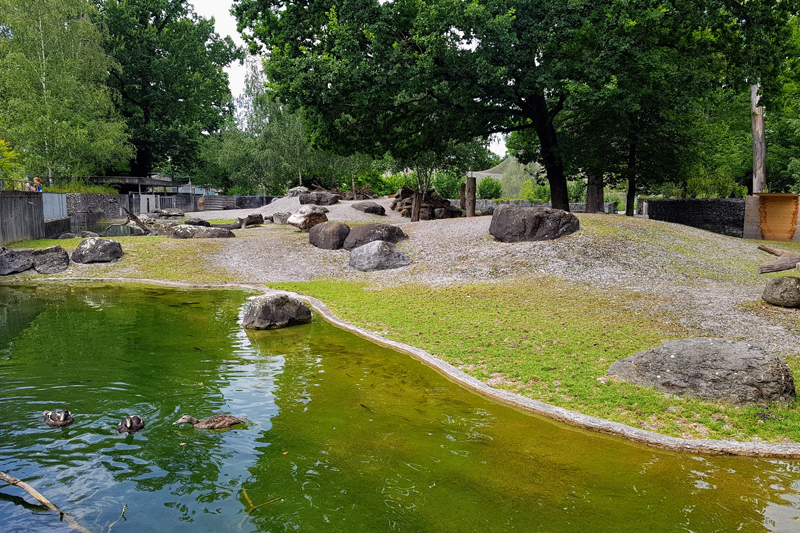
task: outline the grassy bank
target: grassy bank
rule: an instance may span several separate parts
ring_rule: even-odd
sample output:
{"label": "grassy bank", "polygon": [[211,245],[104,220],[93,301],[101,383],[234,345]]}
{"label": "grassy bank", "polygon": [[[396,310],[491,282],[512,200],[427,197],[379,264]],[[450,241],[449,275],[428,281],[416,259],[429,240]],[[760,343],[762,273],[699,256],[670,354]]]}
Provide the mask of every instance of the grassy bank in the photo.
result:
{"label": "grassy bank", "polygon": [[[601,299],[590,288],[549,278],[531,277],[495,284],[483,284],[437,289],[421,286],[372,290],[354,283],[338,282],[287,283],[275,286],[319,297],[339,317],[391,339],[418,346],[495,387],[511,390],[527,397],[580,412],[679,437],[748,440],[758,438],[775,442],[800,441],[800,409],[739,407],[719,403],[673,397],[657,391],[607,379],[606,371],[612,363],[643,349],[653,348],[668,338],[686,337],[687,333],[678,324],[677,317],[650,311],[654,308],[651,296],[623,292],[605,293]],[[798,358],[788,360],[795,375],[800,369]]]}
{"label": "grassy bank", "polygon": [[[113,238],[121,244],[126,255],[121,261],[111,264],[99,264],[83,265],[72,263],[69,272],[51,277],[62,277],[66,275],[72,277],[103,278],[137,278],[196,283],[209,283],[232,282],[236,280],[222,268],[214,266],[211,261],[212,257],[223,249],[224,243],[217,239],[170,239],[158,236],[129,236]],[[46,239],[16,243],[10,246],[16,248],[43,248],[59,245],[71,253],[83,239]]]}

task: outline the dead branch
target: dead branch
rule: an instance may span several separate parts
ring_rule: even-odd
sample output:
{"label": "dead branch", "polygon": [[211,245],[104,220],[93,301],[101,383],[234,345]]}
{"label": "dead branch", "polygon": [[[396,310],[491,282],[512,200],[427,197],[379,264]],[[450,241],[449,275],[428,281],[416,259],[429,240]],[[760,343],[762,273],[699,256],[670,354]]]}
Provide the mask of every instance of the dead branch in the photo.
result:
{"label": "dead branch", "polygon": [[126,223],[132,221],[138,225],[145,233],[147,236],[151,231],[136,215],[123,205],[121,203],[117,202],[120,207],[125,211],[128,216]]}
{"label": "dead branch", "polygon": [[776,260],[759,265],[759,273],[762,274],[787,270],[798,268],[800,271],[800,253],[781,249],[774,248],[764,245],[759,245],[757,249],[778,257]]}
{"label": "dead branch", "polygon": [[3,472],[0,472],[0,480],[1,480],[11,485],[21,488],[26,491],[38,501],[50,510],[59,514],[62,519],[65,519],[69,527],[77,531],[84,533],[91,533],[91,532],[78,524],[69,514],[62,511],[32,487],[26,483],[18,479],[8,475]]}
{"label": "dead branch", "polygon": [[800,253],[786,250],[769,247],[765,245],[759,245],[757,249],[776,256],[780,256],[791,255],[800,257]]}
{"label": "dead branch", "polygon": [[123,509],[119,519],[116,520],[116,521],[109,525],[108,532],[106,533],[111,533],[111,530],[113,527],[115,525],[121,520],[125,519],[124,515],[127,508],[127,507],[126,503],[123,507]]}

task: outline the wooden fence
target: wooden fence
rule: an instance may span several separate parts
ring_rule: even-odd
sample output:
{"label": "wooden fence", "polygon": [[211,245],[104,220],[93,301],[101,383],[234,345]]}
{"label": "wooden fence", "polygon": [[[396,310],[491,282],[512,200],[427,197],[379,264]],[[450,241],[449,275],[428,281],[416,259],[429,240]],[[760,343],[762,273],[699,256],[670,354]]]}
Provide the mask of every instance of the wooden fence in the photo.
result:
{"label": "wooden fence", "polygon": [[41,239],[45,237],[45,230],[42,194],[37,192],[26,192],[1,190],[0,195],[0,245],[27,240]]}

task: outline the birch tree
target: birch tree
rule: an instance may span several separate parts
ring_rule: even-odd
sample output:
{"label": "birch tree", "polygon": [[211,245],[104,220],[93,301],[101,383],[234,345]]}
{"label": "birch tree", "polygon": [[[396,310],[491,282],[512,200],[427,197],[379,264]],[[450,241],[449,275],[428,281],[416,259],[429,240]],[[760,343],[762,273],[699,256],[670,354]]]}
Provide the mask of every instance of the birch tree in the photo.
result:
{"label": "birch tree", "polygon": [[124,124],[115,113],[110,92],[105,82],[112,63],[102,49],[102,33],[90,20],[96,9],[87,0],[0,0],[0,84],[0,128],[9,142],[20,149],[20,159],[29,173],[43,175],[52,183],[55,178],[85,176],[115,165],[132,154]]}

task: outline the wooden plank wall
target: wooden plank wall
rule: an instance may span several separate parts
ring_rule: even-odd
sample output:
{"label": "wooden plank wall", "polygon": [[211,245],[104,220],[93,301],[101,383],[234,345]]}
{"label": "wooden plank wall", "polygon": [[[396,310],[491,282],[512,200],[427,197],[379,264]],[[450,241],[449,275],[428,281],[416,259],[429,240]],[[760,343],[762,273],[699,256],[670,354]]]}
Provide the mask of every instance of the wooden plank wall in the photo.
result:
{"label": "wooden plank wall", "polygon": [[5,191],[0,191],[0,245],[4,245],[25,240],[41,239],[45,237],[45,230],[42,194],[37,192]]}

